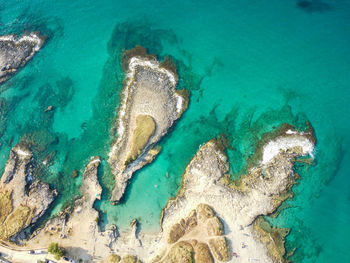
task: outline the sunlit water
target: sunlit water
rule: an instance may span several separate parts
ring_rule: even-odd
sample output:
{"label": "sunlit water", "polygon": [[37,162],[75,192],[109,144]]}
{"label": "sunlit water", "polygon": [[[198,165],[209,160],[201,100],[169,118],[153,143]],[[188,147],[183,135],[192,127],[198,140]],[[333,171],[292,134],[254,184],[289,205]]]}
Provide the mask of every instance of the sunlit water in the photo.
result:
{"label": "sunlit water", "polygon": [[[254,152],[254,147],[262,134],[286,121],[302,129],[306,120],[310,121],[316,131],[317,141],[315,165],[308,167],[299,164],[296,171],[303,177],[293,189],[295,197],[287,202],[277,219],[270,220],[274,225],[292,228],[286,244],[288,250],[298,247],[292,258],[293,262],[349,262],[350,208],[350,121],[350,2],[345,0],[331,1],[316,0],[312,1],[279,0],[257,1],[77,1],[0,0],[0,34],[39,30],[48,37],[46,45],[23,70],[8,82],[0,86],[0,169],[4,167],[10,149],[22,138],[32,143],[31,147],[36,157],[38,173],[42,179],[58,189],[60,195],[50,214],[54,214],[79,194],[82,173],[91,156],[99,155],[104,160],[99,175],[105,190],[102,201],[95,204],[104,218],[101,227],[114,223],[123,229],[134,218],[139,218],[143,231],[155,231],[159,229],[159,216],[169,197],[175,196],[185,167],[202,144],[221,133],[227,137],[232,147],[228,152],[232,177],[237,178],[245,169],[247,160]],[[188,110],[170,133],[161,141],[162,151],[154,162],[135,174],[120,205],[111,207],[108,200],[109,190],[114,181],[106,161],[113,134],[113,128],[123,76],[120,66],[120,56],[123,50],[140,44],[161,58],[169,54],[177,64],[180,78],[179,86],[191,90],[191,102]],[[40,164],[50,154],[53,164],[48,168]],[[79,170],[80,176],[74,180],[71,176],[73,169]],[[49,113],[42,112],[51,104],[56,110]]]}

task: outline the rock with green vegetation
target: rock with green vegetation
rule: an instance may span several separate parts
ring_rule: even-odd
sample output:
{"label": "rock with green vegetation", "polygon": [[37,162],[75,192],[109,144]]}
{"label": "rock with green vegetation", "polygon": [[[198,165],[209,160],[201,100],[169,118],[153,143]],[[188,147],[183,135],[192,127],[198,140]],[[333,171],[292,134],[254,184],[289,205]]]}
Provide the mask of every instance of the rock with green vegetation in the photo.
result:
{"label": "rock with green vegetation", "polygon": [[197,211],[197,217],[199,221],[203,221],[214,216],[214,212],[212,208],[209,205],[205,204],[199,204],[196,209]]}
{"label": "rock with green vegetation", "polygon": [[172,246],[169,252],[166,257],[163,261],[160,262],[164,263],[191,263],[193,262],[194,254],[194,250],[191,244],[187,242],[181,241]]}
{"label": "rock with green vegetation", "polygon": [[265,244],[268,249],[271,256],[278,262],[285,262],[284,256],[286,252],[285,247],[285,238],[289,233],[289,229],[285,228],[272,227],[264,218],[260,216],[254,222],[253,226],[257,233],[262,243]]}
{"label": "rock with green vegetation", "polygon": [[219,236],[224,234],[224,227],[222,223],[219,218],[215,216],[216,217],[214,217],[207,219],[207,232],[209,236]]}

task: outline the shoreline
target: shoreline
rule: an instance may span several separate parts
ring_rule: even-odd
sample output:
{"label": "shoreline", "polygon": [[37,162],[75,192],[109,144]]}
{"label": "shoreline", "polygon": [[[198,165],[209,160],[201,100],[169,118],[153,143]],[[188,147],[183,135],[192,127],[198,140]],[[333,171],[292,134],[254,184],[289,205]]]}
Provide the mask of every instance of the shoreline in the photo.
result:
{"label": "shoreline", "polygon": [[[186,252],[179,248],[184,246],[192,252],[198,263],[222,261],[229,262],[244,262],[248,259],[258,258],[266,262],[275,262],[284,261],[284,247],[274,245],[283,244],[286,231],[272,228],[258,218],[262,215],[269,215],[274,212],[288,196],[286,194],[296,182],[297,177],[293,172],[293,167],[297,157],[304,154],[303,149],[300,145],[286,149],[280,144],[281,150],[269,163],[261,163],[240,179],[238,185],[228,185],[225,180],[229,165],[223,144],[217,139],[213,139],[201,146],[189,163],[182,177],[181,186],[175,198],[170,198],[163,210],[160,220],[161,231],[157,233],[139,232],[137,221],[133,220],[129,230],[120,229],[116,226],[111,226],[104,232],[100,231],[96,220],[98,213],[93,207],[93,203],[102,193],[102,189],[98,182],[97,171],[100,161],[98,157],[92,158],[86,166],[81,189],[82,197],[76,201],[75,209],[70,212],[62,212],[59,216],[52,219],[32,237],[27,242],[25,247],[34,249],[43,247],[51,241],[58,242],[66,247],[70,256],[77,260],[81,258],[93,262],[101,262],[110,255],[129,256],[135,256],[143,262],[167,262],[166,259],[181,257],[180,261],[173,262],[185,262]],[[295,140],[295,133],[280,134],[270,141],[277,141],[282,136],[287,139]],[[271,243],[271,235],[278,235],[282,238]],[[205,253],[205,261],[200,261],[199,253]],[[207,213],[212,214],[206,220],[202,217]],[[297,134],[303,138],[310,135]],[[85,223],[85,228],[80,223],[82,219]],[[87,251],[76,250],[76,246]],[[52,233],[52,229],[62,230]],[[266,226],[261,229],[257,226]],[[266,142],[263,147],[270,142]],[[90,229],[89,225],[94,227]]]}

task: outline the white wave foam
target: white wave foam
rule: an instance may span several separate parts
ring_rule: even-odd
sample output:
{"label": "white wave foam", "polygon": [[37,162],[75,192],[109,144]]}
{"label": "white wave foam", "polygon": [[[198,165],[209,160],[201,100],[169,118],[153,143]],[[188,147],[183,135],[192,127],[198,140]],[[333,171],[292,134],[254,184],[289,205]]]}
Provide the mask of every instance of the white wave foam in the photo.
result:
{"label": "white wave foam", "polygon": [[276,139],[271,141],[264,146],[263,151],[263,156],[262,163],[265,164],[272,160],[281,150],[285,150],[298,146],[302,147],[303,153],[304,156],[309,155],[313,156],[312,154],[314,150],[314,144],[306,137],[296,132],[297,136],[295,136],[295,133],[291,133],[294,134],[292,136],[280,137]]}

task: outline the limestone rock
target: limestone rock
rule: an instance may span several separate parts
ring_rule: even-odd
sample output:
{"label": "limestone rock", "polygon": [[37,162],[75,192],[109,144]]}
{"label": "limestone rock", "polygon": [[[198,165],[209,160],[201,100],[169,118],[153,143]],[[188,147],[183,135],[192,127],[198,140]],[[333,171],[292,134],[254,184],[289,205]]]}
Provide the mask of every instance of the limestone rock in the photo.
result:
{"label": "limestone rock", "polygon": [[115,254],[110,254],[112,255],[109,255],[107,259],[106,258],[105,263],[116,263],[120,262],[121,258],[120,256]]}
{"label": "limestone rock", "polygon": [[180,239],[185,233],[185,229],[183,228],[181,224],[177,223],[174,225],[173,225],[169,233],[168,239],[168,243],[170,244],[174,243]]}
{"label": "limestone rock", "polygon": [[203,221],[214,216],[214,212],[212,208],[209,205],[205,204],[199,204],[196,209],[197,211],[197,217],[199,221]]}
{"label": "limestone rock", "polygon": [[205,243],[197,243],[194,247],[194,262],[197,263],[213,263],[214,261],[209,248],[207,244]]}
{"label": "limestone rock", "polygon": [[225,261],[223,262],[229,261],[230,257],[230,250],[227,244],[226,238],[224,237],[218,237],[210,240],[209,243],[210,248],[215,258],[220,261]]}
{"label": "limestone rock", "polygon": [[163,263],[192,263],[193,261],[193,256],[194,250],[191,244],[187,242],[182,241],[177,243],[170,249],[170,251],[166,257],[162,262]]}
{"label": "limestone rock", "polygon": [[121,263],[142,263],[136,256],[132,255],[126,255],[128,256],[124,256],[121,261]]}
{"label": "limestone rock", "polygon": [[18,39],[15,35],[10,35],[0,36],[0,84],[6,81],[12,76],[31,59],[44,43],[44,39],[38,32],[34,32],[27,35],[25,35]]}
{"label": "limestone rock", "polygon": [[209,236],[219,236],[224,234],[224,227],[222,223],[219,218],[215,216],[216,217],[209,218],[207,221],[207,232]]}
{"label": "limestone rock", "polygon": [[37,180],[32,184],[30,185],[29,190],[28,199],[26,202],[27,205],[33,209],[34,209],[34,213],[32,221],[32,223],[36,222],[46,211],[51,203],[53,202],[56,195],[56,193],[50,189],[49,185],[47,183]]}
{"label": "limestone rock", "polygon": [[187,106],[188,97],[183,93],[178,92],[176,89],[178,78],[176,72],[170,67],[163,66],[157,60],[155,56],[148,55],[145,48],[140,47],[124,52],[123,61],[124,69],[127,73],[122,92],[117,122],[118,130],[118,138],[112,143],[108,161],[116,178],[116,184],[111,196],[111,201],[117,204],[123,195],[128,181],[134,172],[153,160],[155,156],[158,152],[152,151],[155,146],[181,116]]}
{"label": "limestone rock", "polygon": [[21,231],[37,222],[38,219],[45,213],[49,206],[53,201],[57,193],[55,191],[51,190],[48,184],[34,179],[33,168],[34,165],[32,155],[28,147],[22,144],[18,144],[12,148],[2,177],[0,181],[0,209],[1,207],[0,218],[1,222],[0,227],[0,239],[5,240],[11,239],[11,241],[16,242],[23,238],[22,237],[18,238]]}
{"label": "limestone rock", "polygon": [[190,231],[198,225],[197,220],[197,215],[196,210],[192,210],[189,216],[183,221],[184,225],[183,227],[187,230],[185,231]]}

